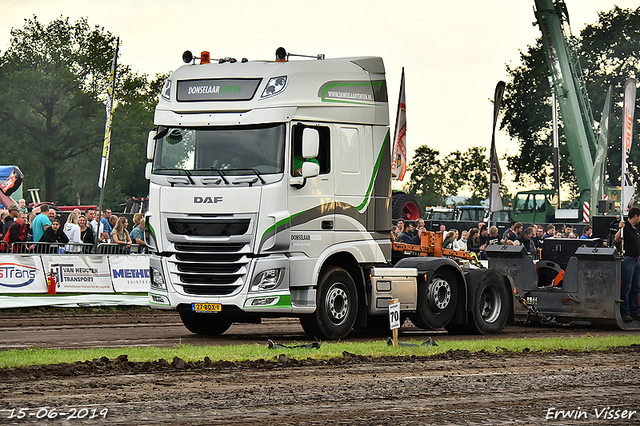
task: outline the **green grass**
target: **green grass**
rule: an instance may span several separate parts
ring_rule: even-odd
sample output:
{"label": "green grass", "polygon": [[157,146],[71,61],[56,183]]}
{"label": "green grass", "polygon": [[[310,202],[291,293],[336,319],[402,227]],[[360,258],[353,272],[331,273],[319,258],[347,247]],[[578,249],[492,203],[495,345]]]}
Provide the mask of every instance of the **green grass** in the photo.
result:
{"label": "green grass", "polygon": [[[500,352],[508,351],[520,352],[524,350],[537,351],[553,351],[558,350],[581,351],[604,350],[614,347],[640,344],[640,336],[619,335],[599,337],[585,336],[579,337],[500,339],[487,339],[456,341],[436,341],[437,347],[420,346],[416,347],[389,347],[383,339],[366,342],[324,342],[320,349],[269,349],[266,344],[257,344],[234,346],[205,346],[177,345],[172,348],[156,348],[150,347],[102,348],[79,350],[32,348],[31,349],[0,351],[0,367],[26,366],[40,364],[72,363],[78,361],[91,360],[105,356],[112,359],[124,354],[128,355],[129,361],[155,361],[162,358],[171,361],[175,355],[186,361],[201,361],[207,356],[213,361],[239,361],[265,359],[272,359],[283,352],[290,359],[305,359],[309,357],[316,359],[326,359],[343,356],[344,351],[354,354],[374,357],[387,356],[427,356],[454,350]],[[419,345],[422,341],[410,341]]]}

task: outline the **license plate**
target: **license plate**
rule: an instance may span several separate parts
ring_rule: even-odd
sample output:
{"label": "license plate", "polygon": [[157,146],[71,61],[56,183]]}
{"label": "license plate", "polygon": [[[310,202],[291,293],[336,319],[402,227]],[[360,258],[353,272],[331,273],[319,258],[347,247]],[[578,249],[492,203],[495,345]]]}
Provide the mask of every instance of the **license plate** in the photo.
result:
{"label": "license plate", "polygon": [[221,304],[209,303],[192,303],[192,311],[199,312],[220,312],[221,310]]}

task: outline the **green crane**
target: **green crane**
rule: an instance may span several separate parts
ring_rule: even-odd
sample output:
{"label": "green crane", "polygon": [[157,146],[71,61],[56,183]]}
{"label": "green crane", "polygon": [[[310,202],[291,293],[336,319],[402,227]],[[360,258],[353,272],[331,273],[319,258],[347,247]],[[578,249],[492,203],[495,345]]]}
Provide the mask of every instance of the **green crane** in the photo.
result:
{"label": "green crane", "polygon": [[[577,55],[569,45],[563,29],[564,22],[569,22],[568,12],[564,0],[535,0],[535,13],[538,25],[542,34],[550,75],[551,88],[558,102],[567,144],[579,188],[579,197],[572,204],[572,209],[581,210],[584,202],[589,202],[591,210],[595,211],[597,201],[601,199],[608,132],[608,120],[610,105],[610,93],[605,104],[601,126],[603,132],[598,136],[594,129],[594,121],[581,69]],[[558,194],[555,190],[521,191],[516,196],[513,217],[522,222],[551,222],[555,220],[555,211],[552,201]],[[582,220],[584,215],[580,214],[572,219]],[[567,221],[572,218],[564,217]]]}

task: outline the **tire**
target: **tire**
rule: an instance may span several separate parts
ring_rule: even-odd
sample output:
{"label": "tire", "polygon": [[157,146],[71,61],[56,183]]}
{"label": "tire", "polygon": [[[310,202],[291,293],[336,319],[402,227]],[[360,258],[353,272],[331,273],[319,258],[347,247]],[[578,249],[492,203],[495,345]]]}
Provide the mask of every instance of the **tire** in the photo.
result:
{"label": "tire", "polygon": [[429,283],[423,282],[418,282],[417,312],[410,317],[411,321],[419,328],[436,330],[445,327],[451,320],[455,312],[459,297],[459,292],[457,280],[451,271],[444,269],[437,269],[431,277]]}
{"label": "tire", "polygon": [[477,334],[494,334],[500,332],[504,327],[507,321],[511,307],[511,295],[505,284],[502,276],[497,272],[493,270],[488,270],[481,278],[476,289],[472,307],[472,315],[473,325]]}
{"label": "tire", "polygon": [[213,336],[222,334],[229,329],[233,322],[231,318],[223,316],[219,314],[198,313],[190,312],[180,312],[181,319],[185,327],[191,332],[195,334]]}
{"label": "tire", "polygon": [[421,217],[422,211],[419,201],[415,195],[402,192],[396,192],[392,194],[392,218],[395,219],[416,220]]}
{"label": "tire", "polygon": [[350,332],[356,320],[358,305],[357,289],[353,280],[347,271],[338,267],[331,267],[323,273],[319,282],[316,299],[316,310],[313,314],[300,317],[300,323],[307,334],[318,339],[335,340],[343,338]]}

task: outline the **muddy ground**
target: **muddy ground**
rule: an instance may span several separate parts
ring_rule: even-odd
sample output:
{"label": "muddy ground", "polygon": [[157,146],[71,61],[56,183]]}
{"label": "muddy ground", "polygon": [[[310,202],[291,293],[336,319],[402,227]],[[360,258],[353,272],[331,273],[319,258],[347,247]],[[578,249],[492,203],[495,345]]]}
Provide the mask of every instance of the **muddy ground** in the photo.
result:
{"label": "muddy ground", "polygon": [[[146,424],[195,425],[223,424],[254,425],[340,424],[373,425],[457,425],[472,424],[493,425],[516,424],[640,424],[640,346],[613,349],[605,352],[575,353],[561,351],[554,353],[471,353],[455,351],[433,356],[373,359],[344,353],[342,357],[326,361],[288,359],[275,350],[273,359],[241,363],[217,362],[208,359],[186,363],[179,359],[160,360],[150,363],[136,363],[128,361],[126,344],[122,344],[122,356],[115,359],[102,358],[74,364],[0,369],[0,424],[97,424],[120,425]],[[93,333],[95,341],[105,341],[95,334],[126,333],[122,338],[133,346],[146,343],[145,336],[175,326],[177,334],[181,334],[174,315],[159,316],[155,322],[144,312],[133,311],[128,313],[101,313],[91,316],[95,321],[89,328],[84,324],[88,319],[77,313],[0,314],[0,339],[22,330],[24,341],[47,342],[42,334],[48,334],[53,348],[60,344],[56,334],[75,327],[81,333]],[[275,336],[282,342],[303,338],[297,324],[290,320],[275,320],[259,325],[235,325],[218,340],[229,343]],[[613,331],[536,328],[530,337],[608,333]],[[498,335],[526,334],[527,328],[516,329]],[[404,326],[402,335],[414,337],[410,324]],[[447,335],[435,333],[435,341]],[[72,340],[64,347],[75,347]]]}
{"label": "muddy ground", "polygon": [[[478,424],[487,425],[556,423],[561,424],[640,424],[640,346],[590,353],[472,353],[453,351],[435,356],[374,359],[344,353],[343,357],[327,361],[292,360],[277,355],[271,360],[238,363],[202,361],[185,363],[179,359],[146,363],[130,363],[125,354],[114,360],[102,359],[78,364],[0,369],[0,392],[3,396],[0,424],[46,423],[51,424],[106,424],[121,425],[144,424],[197,425],[221,424],[256,425],[260,424],[295,425],[300,424],[417,425],[427,424],[450,425]],[[66,414],[53,420],[38,420],[37,416],[53,412]],[[20,408],[26,408],[24,419],[16,419]],[[83,419],[68,418],[75,413],[87,416]],[[572,419],[561,418],[573,409]],[[631,419],[614,418],[617,414]]]}

